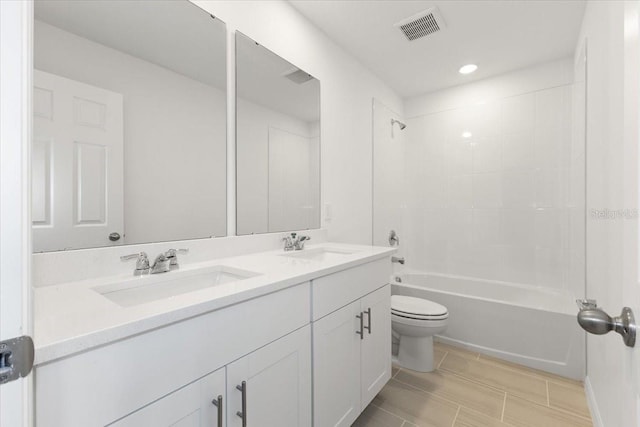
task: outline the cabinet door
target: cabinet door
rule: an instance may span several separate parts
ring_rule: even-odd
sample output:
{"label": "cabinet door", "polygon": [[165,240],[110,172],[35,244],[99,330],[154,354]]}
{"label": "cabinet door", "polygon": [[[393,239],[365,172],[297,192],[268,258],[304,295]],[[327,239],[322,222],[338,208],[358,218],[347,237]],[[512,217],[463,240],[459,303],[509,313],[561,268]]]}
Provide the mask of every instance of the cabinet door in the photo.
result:
{"label": "cabinet door", "polygon": [[225,393],[225,369],[221,368],[203,378],[180,389],[110,425],[117,427],[163,426],[180,427],[198,427],[211,426],[222,427],[226,426],[224,414],[219,415],[218,411],[224,408],[224,398],[222,405],[217,405],[219,397],[223,397]]}
{"label": "cabinet door", "polygon": [[387,285],[361,298],[361,309],[364,314],[365,333],[361,348],[361,398],[362,408],[366,407],[391,377],[391,326],[390,303],[390,286]]}
{"label": "cabinet door", "polygon": [[362,338],[356,333],[360,331],[360,321],[356,316],[361,315],[359,300],[320,319],[313,323],[314,387],[314,426],[320,427],[341,426],[350,426],[360,414],[360,349]]}
{"label": "cabinet door", "polygon": [[[247,427],[311,427],[311,335],[310,324],[243,357],[227,366],[227,419],[229,427],[242,427],[245,416]],[[243,398],[245,407],[243,411]],[[244,381],[244,393],[242,390]]]}

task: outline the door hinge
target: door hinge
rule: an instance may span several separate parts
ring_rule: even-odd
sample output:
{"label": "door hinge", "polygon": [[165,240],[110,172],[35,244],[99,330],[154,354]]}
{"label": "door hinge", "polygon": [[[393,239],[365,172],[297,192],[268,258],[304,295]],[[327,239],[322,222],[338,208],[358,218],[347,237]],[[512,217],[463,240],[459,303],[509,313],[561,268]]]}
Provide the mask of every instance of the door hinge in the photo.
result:
{"label": "door hinge", "polygon": [[17,379],[22,377],[26,377],[32,370],[34,359],[34,346],[32,338],[28,336],[23,336],[4,341],[0,341],[0,385]]}

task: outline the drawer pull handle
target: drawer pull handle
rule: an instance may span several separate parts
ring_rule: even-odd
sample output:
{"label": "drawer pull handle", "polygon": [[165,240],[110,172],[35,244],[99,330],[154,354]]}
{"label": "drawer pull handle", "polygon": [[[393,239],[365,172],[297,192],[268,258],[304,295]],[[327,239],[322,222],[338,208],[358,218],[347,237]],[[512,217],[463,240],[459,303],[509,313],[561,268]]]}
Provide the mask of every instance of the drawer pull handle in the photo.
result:
{"label": "drawer pull handle", "polygon": [[357,333],[356,334],[360,335],[360,340],[364,339],[364,319],[363,312],[360,312],[360,314],[355,316],[360,320],[360,330],[355,332]]}
{"label": "drawer pull handle", "polygon": [[236,415],[242,419],[242,427],[247,427],[247,396],[246,392],[247,390],[246,381],[242,381],[241,385],[237,385],[236,387],[242,394],[242,410],[237,412]]}
{"label": "drawer pull handle", "polygon": [[223,427],[223,399],[222,395],[218,395],[218,397],[212,401],[212,404],[217,407],[217,426],[219,427]]}
{"label": "drawer pull handle", "polygon": [[365,312],[367,315],[367,326],[364,326],[364,330],[365,328],[368,332],[368,334],[371,334],[371,308],[368,308]]}

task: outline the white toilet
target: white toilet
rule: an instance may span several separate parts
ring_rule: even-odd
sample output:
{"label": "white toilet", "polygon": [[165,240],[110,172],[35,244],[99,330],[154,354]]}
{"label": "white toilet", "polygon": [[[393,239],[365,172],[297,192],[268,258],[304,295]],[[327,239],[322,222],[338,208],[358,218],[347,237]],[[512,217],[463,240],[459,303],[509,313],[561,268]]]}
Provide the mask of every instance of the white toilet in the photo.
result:
{"label": "white toilet", "polygon": [[426,299],[397,295],[391,295],[391,306],[392,328],[394,335],[399,336],[399,345],[397,363],[402,367],[421,372],[429,372],[433,370],[433,336],[445,330],[448,323],[448,312],[446,307]]}

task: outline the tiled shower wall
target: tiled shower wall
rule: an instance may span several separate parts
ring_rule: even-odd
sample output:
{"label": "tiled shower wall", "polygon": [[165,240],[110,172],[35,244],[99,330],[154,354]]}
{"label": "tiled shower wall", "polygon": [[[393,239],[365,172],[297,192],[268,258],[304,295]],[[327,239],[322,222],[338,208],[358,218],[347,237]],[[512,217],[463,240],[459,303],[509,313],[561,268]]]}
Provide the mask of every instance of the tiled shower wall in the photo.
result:
{"label": "tiled shower wall", "polygon": [[565,85],[409,119],[404,143],[403,246],[411,270],[462,276],[555,288],[566,288],[569,266],[569,182],[571,174],[571,113],[572,85]]}

